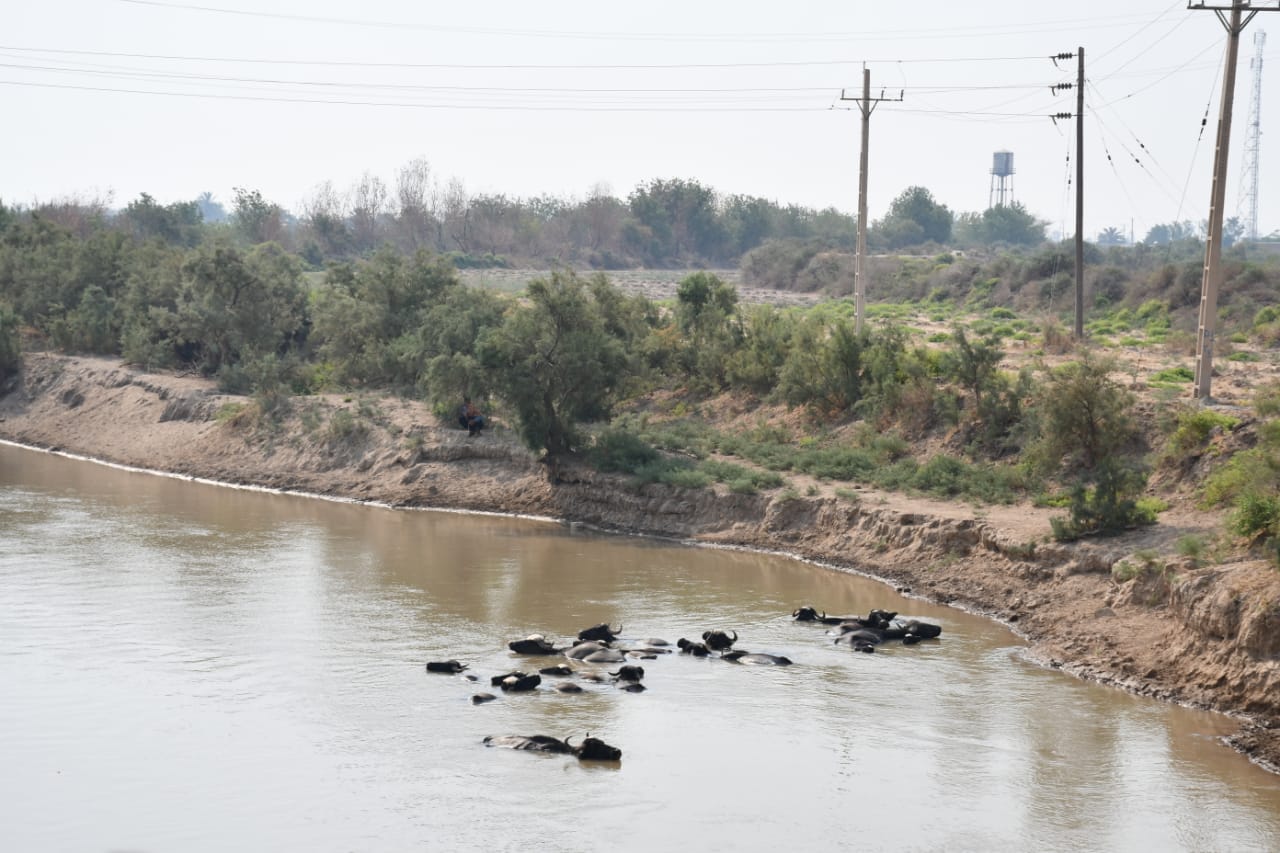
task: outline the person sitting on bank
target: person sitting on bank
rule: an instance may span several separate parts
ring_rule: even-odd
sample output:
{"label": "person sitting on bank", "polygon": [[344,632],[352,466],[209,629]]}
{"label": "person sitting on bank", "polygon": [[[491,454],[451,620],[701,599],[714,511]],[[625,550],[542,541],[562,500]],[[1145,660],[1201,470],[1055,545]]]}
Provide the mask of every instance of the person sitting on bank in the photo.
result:
{"label": "person sitting on bank", "polygon": [[485,418],[479,411],[469,397],[464,397],[464,403],[459,407],[458,418],[460,426],[468,430],[470,437],[478,434],[486,425]]}

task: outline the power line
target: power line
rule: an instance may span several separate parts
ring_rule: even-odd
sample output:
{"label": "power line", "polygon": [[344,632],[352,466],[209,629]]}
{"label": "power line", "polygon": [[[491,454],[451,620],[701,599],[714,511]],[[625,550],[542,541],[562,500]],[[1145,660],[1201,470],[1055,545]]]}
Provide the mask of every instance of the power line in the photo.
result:
{"label": "power line", "polygon": [[300,22],[400,30],[409,29],[458,34],[574,39],[707,41],[814,40],[830,41],[937,38],[978,37],[987,39],[994,35],[1013,35],[1060,31],[1062,26],[1071,24],[1086,28],[1111,28],[1121,21],[1144,19],[1133,15],[1104,18],[1099,17],[1042,22],[1044,29],[1016,29],[1014,25],[879,31],[799,33],[699,33],[603,32],[447,26],[399,21],[378,21],[365,19],[299,15],[166,2],[155,0],[116,0],[127,4],[175,11],[196,12]]}
{"label": "power line", "polygon": [[392,102],[310,98],[292,98],[251,95],[159,91],[8,80],[0,80],[0,85],[121,94],[130,94],[169,97],[328,105],[477,111],[582,112],[623,112],[627,113],[666,112],[722,113],[741,112],[829,112],[831,107],[720,106],[716,105],[664,106],[542,105],[525,103],[507,104],[428,103],[414,102]]}
{"label": "power line", "polygon": [[389,68],[455,70],[515,70],[526,71],[549,70],[671,70],[694,69],[818,67],[858,65],[874,63],[950,64],[968,62],[1040,61],[1044,56],[1004,56],[949,57],[920,59],[812,60],[756,62],[612,64],[490,64],[371,62],[332,60],[303,60],[251,57],[246,58],[132,53],[0,45],[0,50],[71,55],[82,55],[170,61],[322,66],[353,68]]}

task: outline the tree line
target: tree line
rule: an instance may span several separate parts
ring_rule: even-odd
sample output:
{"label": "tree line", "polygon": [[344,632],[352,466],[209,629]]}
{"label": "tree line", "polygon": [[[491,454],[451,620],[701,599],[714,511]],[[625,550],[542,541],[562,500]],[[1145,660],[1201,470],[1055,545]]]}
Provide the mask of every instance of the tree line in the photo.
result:
{"label": "tree line", "polygon": [[[225,205],[207,192],[190,201],[162,204],[146,192],[116,211],[101,200],[68,200],[7,209],[7,215],[40,215],[81,234],[98,225],[118,228],[137,238],[191,247],[207,239],[225,239],[245,245],[275,242],[317,270],[329,262],[368,257],[385,245],[407,254],[424,249],[449,256],[456,266],[569,266],[594,269],[735,267],[745,254],[771,241],[810,241],[830,250],[851,251],[855,241],[857,219],[834,208],[815,209],[744,194],[723,194],[693,179],[654,179],[641,183],[622,199],[600,184],[581,197],[538,196],[524,199],[500,193],[470,193],[459,180],[438,181],[427,162],[417,159],[400,168],[391,184],[368,172],[345,190],[324,181],[293,211],[253,189],[237,187]],[[878,251],[920,245],[1036,244],[1043,241],[1045,224],[1018,205],[955,215],[922,187],[908,187],[882,219],[869,223],[871,247]]]}

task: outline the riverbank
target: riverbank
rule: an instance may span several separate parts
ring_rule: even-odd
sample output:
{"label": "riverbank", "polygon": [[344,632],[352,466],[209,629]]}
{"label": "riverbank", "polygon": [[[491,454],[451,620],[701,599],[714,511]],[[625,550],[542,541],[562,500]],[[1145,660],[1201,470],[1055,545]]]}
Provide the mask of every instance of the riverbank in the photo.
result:
{"label": "riverbank", "polygon": [[1029,641],[1034,659],[1080,676],[1144,695],[1238,715],[1243,726],[1231,744],[1271,771],[1280,772],[1280,573],[1269,563],[1220,553],[1198,559],[1178,555],[1174,544],[1189,536],[1212,537],[1222,530],[1221,517],[1176,500],[1157,525],[1125,536],[1065,545],[1048,541],[1050,511],[1029,506],[979,508],[863,489],[854,501],[817,482],[803,489],[743,495],[723,489],[681,490],[655,484],[640,487],[571,462],[549,468],[530,454],[502,424],[473,439],[420,404],[384,397],[335,395],[299,398],[267,408],[247,398],[221,395],[210,381],[196,377],[143,373],[111,360],[30,353],[16,388],[0,399],[0,438],[35,447],[65,451],[123,465],[218,481],[391,504],[547,516],[617,530],[781,552],[878,577],[903,592],[992,616],[1013,626]]}

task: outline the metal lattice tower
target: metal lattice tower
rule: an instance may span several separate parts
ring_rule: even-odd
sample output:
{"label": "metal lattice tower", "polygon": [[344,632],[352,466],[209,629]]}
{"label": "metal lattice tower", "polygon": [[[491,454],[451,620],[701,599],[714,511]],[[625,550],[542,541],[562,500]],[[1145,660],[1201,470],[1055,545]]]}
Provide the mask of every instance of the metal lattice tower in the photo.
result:
{"label": "metal lattice tower", "polygon": [[1253,74],[1251,97],[1246,133],[1240,195],[1239,214],[1246,229],[1246,235],[1249,240],[1258,240],[1258,222],[1259,162],[1261,127],[1260,114],[1263,56],[1266,38],[1266,32],[1259,30],[1254,35],[1255,53],[1250,66]]}

